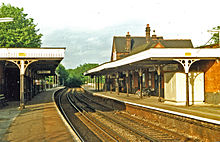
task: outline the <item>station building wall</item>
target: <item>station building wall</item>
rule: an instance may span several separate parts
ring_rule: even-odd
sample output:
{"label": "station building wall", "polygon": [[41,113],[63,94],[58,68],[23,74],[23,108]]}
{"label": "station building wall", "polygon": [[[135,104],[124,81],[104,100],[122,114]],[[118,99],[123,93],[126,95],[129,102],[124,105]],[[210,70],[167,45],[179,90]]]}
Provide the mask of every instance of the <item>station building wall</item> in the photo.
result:
{"label": "station building wall", "polygon": [[208,65],[212,64],[205,73],[205,102],[213,104],[220,104],[220,63],[216,61],[217,62],[210,62]]}
{"label": "station building wall", "polygon": [[199,71],[204,72],[204,102],[210,104],[220,104],[220,62],[218,61],[212,60],[214,61],[202,60],[194,63],[193,64],[190,70],[191,71]]}
{"label": "station building wall", "polygon": [[[164,92],[165,90],[164,100],[165,98],[165,103],[170,103],[178,105],[185,105],[186,101],[186,77],[185,73],[179,72],[170,72],[164,74],[165,87]],[[202,104],[204,101],[204,73],[202,72],[190,72],[189,75],[189,101],[190,105],[195,104]]]}

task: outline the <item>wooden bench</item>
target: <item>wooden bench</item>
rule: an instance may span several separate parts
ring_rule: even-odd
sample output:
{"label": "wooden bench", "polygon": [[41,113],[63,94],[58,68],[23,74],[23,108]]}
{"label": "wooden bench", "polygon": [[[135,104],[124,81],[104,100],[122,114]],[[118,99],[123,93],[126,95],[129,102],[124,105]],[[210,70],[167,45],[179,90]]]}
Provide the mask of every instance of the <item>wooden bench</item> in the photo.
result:
{"label": "wooden bench", "polygon": [[7,104],[8,106],[7,101],[4,94],[0,94],[0,102],[1,106],[6,106]]}

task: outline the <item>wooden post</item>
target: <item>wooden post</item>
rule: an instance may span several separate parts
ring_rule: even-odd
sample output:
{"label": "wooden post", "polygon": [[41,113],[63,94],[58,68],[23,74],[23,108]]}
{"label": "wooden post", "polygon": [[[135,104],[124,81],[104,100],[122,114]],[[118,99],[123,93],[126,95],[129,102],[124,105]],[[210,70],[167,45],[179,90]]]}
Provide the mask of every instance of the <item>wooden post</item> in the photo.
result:
{"label": "wooden post", "polygon": [[129,95],[129,71],[126,71],[126,84],[127,94],[127,98]]}
{"label": "wooden post", "polygon": [[108,75],[105,75],[105,82],[104,86],[105,92],[107,92],[108,80]]}
{"label": "wooden post", "polygon": [[112,85],[113,82],[112,81],[111,74],[109,77],[110,89],[110,93],[112,93],[113,86]]}
{"label": "wooden post", "polygon": [[119,95],[119,73],[117,71],[116,76],[116,94]]}
{"label": "wooden post", "polygon": [[92,81],[92,88],[96,89],[95,88],[95,76],[93,76]]}
{"label": "wooden post", "polygon": [[24,75],[25,71],[24,64],[24,60],[21,60],[20,63],[21,63],[20,66],[20,108],[21,110],[25,108],[24,99]]}
{"label": "wooden post", "polygon": [[157,68],[158,80],[158,102],[161,102],[161,79],[160,74],[161,76],[161,71],[160,64]]}
{"label": "wooden post", "polygon": [[141,68],[139,71],[140,85],[140,98],[144,97],[143,96],[142,92],[143,88],[143,72]]}
{"label": "wooden post", "polygon": [[93,80],[94,84],[93,82],[94,86],[95,91],[96,89],[96,76],[94,76]]}
{"label": "wooden post", "polygon": [[189,84],[188,80],[189,82],[188,77],[188,72],[184,74],[186,74],[186,106],[189,106]]}

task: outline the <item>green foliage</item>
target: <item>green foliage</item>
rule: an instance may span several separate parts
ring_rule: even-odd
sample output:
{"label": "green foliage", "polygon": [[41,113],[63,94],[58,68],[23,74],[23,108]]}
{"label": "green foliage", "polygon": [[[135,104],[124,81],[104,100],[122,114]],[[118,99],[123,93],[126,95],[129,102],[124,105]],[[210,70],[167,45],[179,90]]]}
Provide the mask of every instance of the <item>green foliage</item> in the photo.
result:
{"label": "green foliage", "polygon": [[36,29],[36,25],[33,23],[33,19],[31,18],[27,18],[27,16],[28,14],[23,13],[23,8],[19,9],[21,8],[11,6],[10,4],[6,5],[3,3],[0,7],[0,18],[9,17],[14,18],[14,21],[12,22],[1,22],[0,25],[0,47],[40,47],[41,45],[41,40],[42,34],[38,34],[39,29]]}
{"label": "green foliage", "polygon": [[81,87],[79,86],[83,83],[82,82],[80,78],[76,76],[69,76],[67,80],[66,81],[65,87],[66,86],[72,88],[77,87]]}
{"label": "green foliage", "polygon": [[69,74],[70,77],[74,76],[79,77],[82,82],[84,83],[88,78],[88,77],[83,75],[83,73],[99,65],[97,64],[85,64],[81,65],[74,69],[71,69],[67,70]]}
{"label": "green foliage", "polygon": [[[213,39],[214,44],[218,44],[219,42],[219,32],[212,33],[213,37],[212,35],[212,41]],[[218,27],[214,27],[213,30],[220,30],[220,26],[216,26]]]}
{"label": "green foliage", "polygon": [[60,76],[59,75],[60,82],[64,81],[64,85],[71,88],[76,87],[78,87],[84,83],[88,78],[88,77],[83,75],[83,73],[99,65],[97,64],[85,64],[81,65],[78,67],[74,69],[70,69],[66,70],[64,66],[61,64],[59,64],[59,65],[56,70],[56,71]]}
{"label": "green foliage", "polygon": [[61,64],[60,63],[56,69],[56,72],[59,76],[59,81],[62,85],[63,83],[66,84],[66,80],[68,79],[69,74],[66,70],[64,66]]}

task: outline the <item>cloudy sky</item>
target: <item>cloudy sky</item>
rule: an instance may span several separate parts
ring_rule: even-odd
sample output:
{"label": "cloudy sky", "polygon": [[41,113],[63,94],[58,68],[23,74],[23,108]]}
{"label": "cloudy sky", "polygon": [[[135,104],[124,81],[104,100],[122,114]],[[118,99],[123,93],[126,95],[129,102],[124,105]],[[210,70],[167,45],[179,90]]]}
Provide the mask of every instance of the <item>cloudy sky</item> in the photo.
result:
{"label": "cloudy sky", "polygon": [[146,24],[150,24],[151,30],[155,29],[158,36],[162,36],[166,39],[191,39],[195,47],[198,46],[203,45],[211,38],[211,34],[206,31],[220,25],[220,20],[219,16],[220,10],[219,8],[220,4],[220,0],[184,0],[180,1],[174,0],[0,0],[0,3],[10,4],[19,8],[23,7],[28,16],[34,19],[35,24],[38,24],[41,33],[44,35],[42,39],[43,47],[66,47],[65,59],[61,63],[67,68],[74,68],[81,64],[88,63],[102,63],[110,60],[111,49],[113,36],[118,35],[124,36],[129,31],[132,36],[145,36],[145,30]]}

